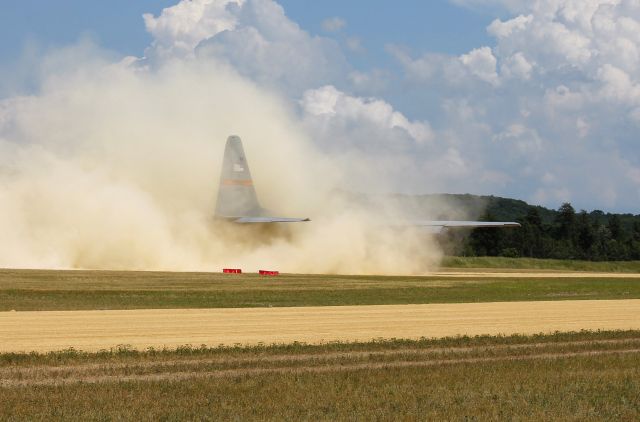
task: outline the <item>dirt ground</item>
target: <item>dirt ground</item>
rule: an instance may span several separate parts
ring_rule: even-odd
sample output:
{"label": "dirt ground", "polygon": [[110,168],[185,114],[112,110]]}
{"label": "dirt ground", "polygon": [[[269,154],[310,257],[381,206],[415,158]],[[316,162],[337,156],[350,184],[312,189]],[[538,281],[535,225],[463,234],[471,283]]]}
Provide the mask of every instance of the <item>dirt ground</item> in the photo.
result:
{"label": "dirt ground", "polygon": [[640,300],[581,300],[577,301],[554,301],[408,305],[313,307],[221,309],[82,311],[0,312],[0,352],[56,351],[72,347],[79,350],[95,351],[121,345],[128,345],[135,348],[174,348],[184,344],[214,346],[221,345],[300,342],[315,343],[338,341],[366,341],[379,338],[401,338],[440,337],[460,335],[548,333],[558,331],[640,329]]}

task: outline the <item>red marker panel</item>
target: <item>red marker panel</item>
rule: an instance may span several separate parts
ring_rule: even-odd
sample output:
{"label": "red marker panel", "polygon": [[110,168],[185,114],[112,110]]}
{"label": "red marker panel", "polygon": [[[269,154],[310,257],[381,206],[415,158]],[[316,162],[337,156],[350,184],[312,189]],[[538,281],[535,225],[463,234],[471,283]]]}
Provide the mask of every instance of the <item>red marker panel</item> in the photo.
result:
{"label": "red marker panel", "polygon": [[225,268],[224,270],[223,268],[223,273],[234,274],[241,274],[242,272],[242,270],[240,269],[233,269]]}

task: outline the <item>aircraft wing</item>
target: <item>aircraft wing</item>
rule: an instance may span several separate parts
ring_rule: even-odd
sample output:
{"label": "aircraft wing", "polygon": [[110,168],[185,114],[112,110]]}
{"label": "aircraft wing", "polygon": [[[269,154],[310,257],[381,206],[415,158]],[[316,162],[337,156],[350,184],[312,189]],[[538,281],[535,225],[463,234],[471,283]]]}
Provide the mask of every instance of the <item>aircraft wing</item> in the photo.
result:
{"label": "aircraft wing", "polygon": [[451,228],[459,228],[498,227],[520,227],[521,225],[516,222],[498,222],[476,221],[439,221],[417,220],[409,221],[407,225],[415,226],[428,227]]}
{"label": "aircraft wing", "polygon": [[508,227],[520,227],[520,224],[516,222],[498,222],[476,221],[440,221],[418,220],[410,220],[401,225],[412,227],[421,227],[431,231],[432,233],[437,234],[442,233],[445,229],[452,228],[479,228],[484,227],[488,228],[493,227],[493,228]]}
{"label": "aircraft wing", "polygon": [[259,223],[282,223],[303,222],[307,222],[311,220],[308,218],[298,218],[280,217],[276,217],[266,216],[264,217],[239,217],[235,219],[230,219],[234,223],[244,224]]}

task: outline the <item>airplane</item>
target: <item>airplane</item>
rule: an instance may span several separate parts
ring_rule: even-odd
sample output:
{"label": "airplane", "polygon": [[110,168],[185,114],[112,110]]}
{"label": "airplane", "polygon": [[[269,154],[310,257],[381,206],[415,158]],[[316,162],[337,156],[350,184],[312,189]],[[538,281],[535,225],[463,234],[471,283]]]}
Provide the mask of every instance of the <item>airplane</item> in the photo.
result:
{"label": "airplane", "polygon": [[[228,137],[225,148],[215,214],[215,218],[239,224],[259,224],[309,222],[310,218],[285,217],[273,216],[271,212],[262,207],[258,200],[249,168],[240,137],[233,135]],[[395,225],[431,228],[432,230],[441,231],[448,228],[506,227],[520,227],[520,223],[514,222],[460,221],[409,220],[396,222]]]}

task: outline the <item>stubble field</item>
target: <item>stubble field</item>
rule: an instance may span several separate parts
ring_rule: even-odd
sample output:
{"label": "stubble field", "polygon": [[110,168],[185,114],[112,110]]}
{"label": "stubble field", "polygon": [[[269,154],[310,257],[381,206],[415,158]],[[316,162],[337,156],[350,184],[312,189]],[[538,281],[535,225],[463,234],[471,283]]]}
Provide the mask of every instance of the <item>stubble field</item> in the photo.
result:
{"label": "stubble field", "polygon": [[437,340],[399,341],[311,346],[300,345],[223,348],[182,348],[170,351],[150,350],[142,352],[120,349],[89,354],[71,351],[38,355],[0,355],[0,414],[6,420],[407,420],[637,420],[640,416],[640,331],[628,331],[531,336],[455,338]]}

